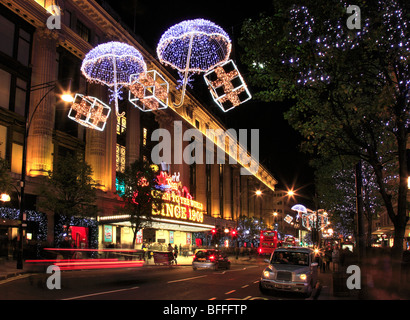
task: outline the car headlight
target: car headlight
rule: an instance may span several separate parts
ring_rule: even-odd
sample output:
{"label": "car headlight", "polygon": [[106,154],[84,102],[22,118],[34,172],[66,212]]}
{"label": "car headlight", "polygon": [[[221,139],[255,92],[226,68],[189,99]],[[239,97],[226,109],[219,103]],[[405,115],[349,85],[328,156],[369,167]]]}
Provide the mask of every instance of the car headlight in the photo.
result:
{"label": "car headlight", "polygon": [[263,278],[269,278],[270,276],[270,272],[268,271],[264,271],[263,274]]}
{"label": "car headlight", "polygon": [[305,274],[301,274],[300,273],[299,278],[304,281],[307,279],[307,275]]}

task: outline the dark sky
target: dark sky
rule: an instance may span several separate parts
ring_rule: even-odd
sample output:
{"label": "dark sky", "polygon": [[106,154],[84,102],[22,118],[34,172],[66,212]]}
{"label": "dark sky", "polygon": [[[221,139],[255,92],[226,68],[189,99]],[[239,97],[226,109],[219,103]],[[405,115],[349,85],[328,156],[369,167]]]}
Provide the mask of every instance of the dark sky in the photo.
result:
{"label": "dark sky", "polygon": [[[254,100],[241,105],[225,115],[210,99],[209,93],[201,76],[197,76],[193,84],[196,97],[200,92],[201,101],[209,102],[214,113],[225,123],[228,128],[241,129],[260,129],[260,159],[279,182],[278,187],[286,187],[300,189],[299,193],[312,193],[313,174],[308,165],[308,160],[306,155],[299,152],[300,139],[298,134],[292,129],[284,119],[283,113],[289,107],[285,104],[275,103],[264,103]],[[170,27],[184,20],[200,18],[210,20],[223,28],[230,36],[233,41],[233,53],[231,57],[237,64],[246,82],[246,68],[240,64],[240,48],[236,42],[240,35],[242,22],[247,18],[257,18],[259,13],[269,9],[270,0],[234,1],[219,0],[197,1],[176,0],[168,1],[136,0],[108,0],[109,5],[119,14],[121,18],[137,35],[141,36],[146,45],[154,52],[162,34]]]}

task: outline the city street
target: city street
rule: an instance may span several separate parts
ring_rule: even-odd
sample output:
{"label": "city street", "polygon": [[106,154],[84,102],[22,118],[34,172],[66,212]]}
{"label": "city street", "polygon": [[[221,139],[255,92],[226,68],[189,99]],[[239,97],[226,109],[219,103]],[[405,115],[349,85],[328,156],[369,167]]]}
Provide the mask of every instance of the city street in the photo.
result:
{"label": "city street", "polygon": [[296,294],[285,293],[266,296],[261,294],[258,288],[259,279],[264,265],[233,265],[230,270],[201,270],[195,271],[189,266],[179,266],[175,267],[159,266],[142,267],[135,269],[122,269],[69,271],[61,273],[61,290],[49,290],[46,285],[47,274],[26,274],[0,282],[0,299],[22,300],[27,299],[38,300],[267,300],[290,299],[304,299],[304,297]]}

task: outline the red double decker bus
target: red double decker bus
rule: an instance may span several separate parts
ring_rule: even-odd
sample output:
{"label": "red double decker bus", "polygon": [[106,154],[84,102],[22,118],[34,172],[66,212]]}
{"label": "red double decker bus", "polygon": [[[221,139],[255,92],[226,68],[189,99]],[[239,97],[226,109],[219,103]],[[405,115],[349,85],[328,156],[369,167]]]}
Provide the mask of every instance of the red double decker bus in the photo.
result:
{"label": "red double decker bus", "polygon": [[277,233],[277,231],[267,230],[262,230],[260,234],[260,241],[259,245],[258,252],[261,255],[270,255],[276,249],[278,240]]}

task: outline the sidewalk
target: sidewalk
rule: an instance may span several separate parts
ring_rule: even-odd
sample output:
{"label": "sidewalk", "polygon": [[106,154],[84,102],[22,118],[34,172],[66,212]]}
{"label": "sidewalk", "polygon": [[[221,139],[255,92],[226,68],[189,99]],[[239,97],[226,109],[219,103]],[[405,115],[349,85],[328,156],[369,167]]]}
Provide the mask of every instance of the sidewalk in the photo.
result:
{"label": "sidewalk", "polygon": [[10,278],[18,276],[22,274],[28,273],[28,271],[27,267],[23,265],[23,269],[17,269],[17,262],[14,260],[0,260],[0,281]]}

